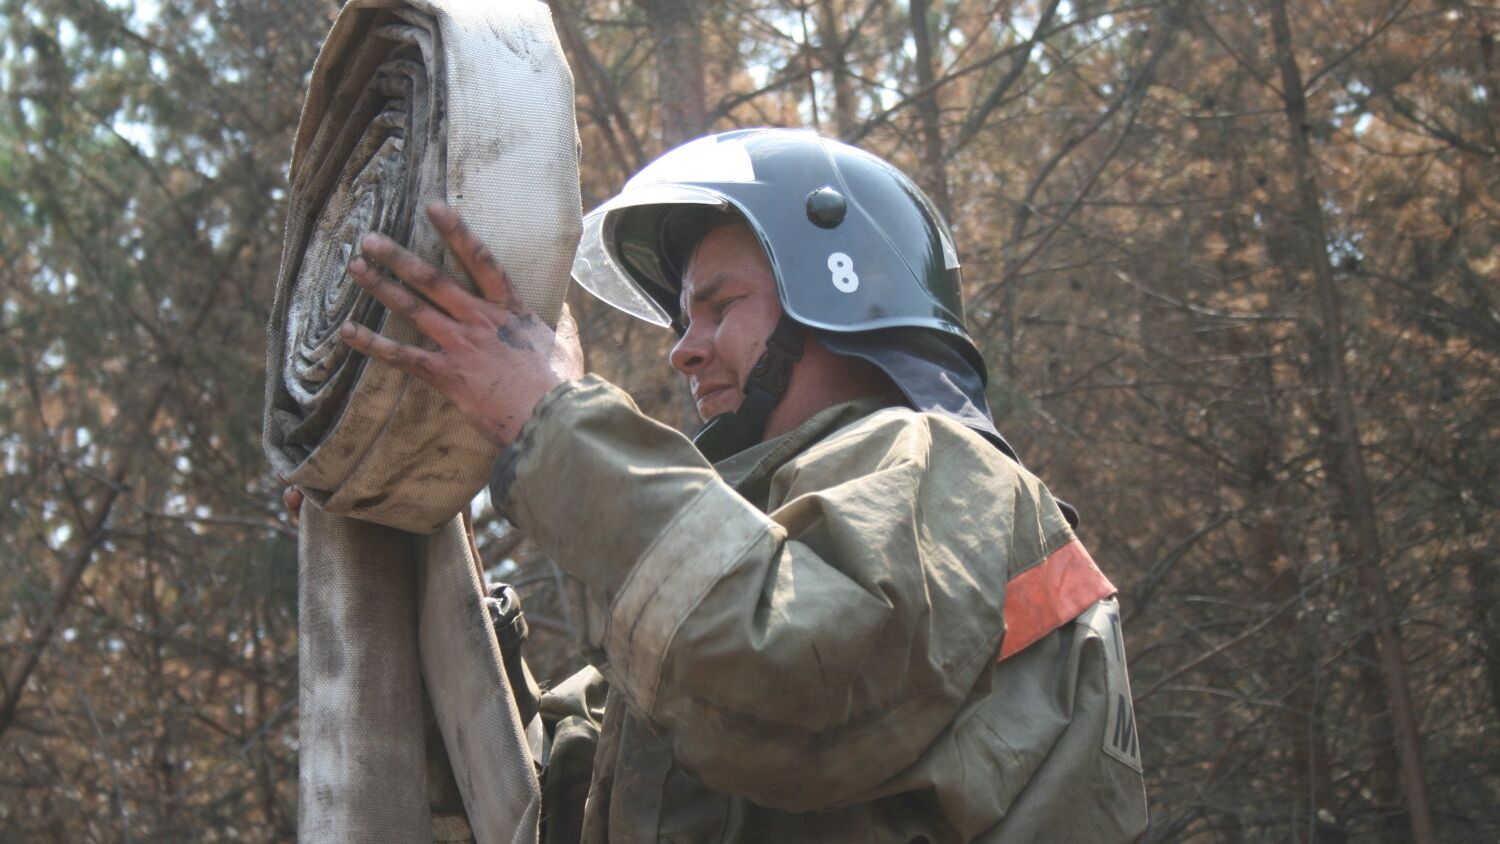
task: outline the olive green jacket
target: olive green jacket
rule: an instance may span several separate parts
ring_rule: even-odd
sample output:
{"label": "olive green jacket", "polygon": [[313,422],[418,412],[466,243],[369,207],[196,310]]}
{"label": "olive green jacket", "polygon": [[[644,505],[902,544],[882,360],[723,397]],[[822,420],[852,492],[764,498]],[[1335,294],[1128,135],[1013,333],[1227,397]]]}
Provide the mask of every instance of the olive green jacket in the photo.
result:
{"label": "olive green jacket", "polygon": [[944,418],[868,400],[832,407],[785,435],[711,467],[682,435],[642,415],[623,392],[591,376],[548,393],[521,435],[499,505],[521,529],[583,585],[582,636],[593,666],[559,685],[541,703],[551,742],[545,756],[543,811],[548,841],[1125,842],[1139,837],[1146,825],[1145,797],[1115,602],[1107,599],[996,665],[1006,627],[1003,610],[1008,582],[1075,540],[1047,488],[979,436]]}

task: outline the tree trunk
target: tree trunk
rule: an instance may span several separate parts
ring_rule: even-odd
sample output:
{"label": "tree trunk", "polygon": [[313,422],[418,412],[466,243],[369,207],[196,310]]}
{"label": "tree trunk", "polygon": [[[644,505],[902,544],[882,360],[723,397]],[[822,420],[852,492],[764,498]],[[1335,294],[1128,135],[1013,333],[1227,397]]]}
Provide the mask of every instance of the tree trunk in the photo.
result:
{"label": "tree trunk", "polygon": [[834,0],[825,0],[816,4],[816,9],[819,49],[823,65],[830,74],[834,93],[834,111],[835,125],[840,139],[851,139],[858,128],[854,92],[848,66],[846,44],[841,22],[842,5]]}
{"label": "tree trunk", "polygon": [[1417,720],[1411,701],[1400,635],[1382,566],[1383,556],[1373,495],[1359,441],[1358,421],[1345,364],[1345,343],[1340,299],[1327,257],[1328,244],[1308,134],[1308,115],[1300,68],[1294,54],[1284,0],[1273,0],[1270,9],[1297,203],[1296,235],[1301,244],[1300,255],[1312,271],[1318,314],[1318,351],[1321,357],[1322,392],[1334,425],[1322,434],[1329,457],[1328,476],[1340,506],[1341,549],[1351,556],[1358,583],[1367,600],[1380,671],[1400,765],[1400,777],[1410,819],[1412,839],[1420,844],[1436,841],[1427,800]]}
{"label": "tree trunk", "polygon": [[[1399,773],[1400,758],[1395,745],[1388,709],[1382,707],[1379,711],[1370,713],[1364,724],[1371,760],[1371,790],[1375,805],[1381,813],[1373,840],[1383,844],[1407,844],[1405,830],[1411,825],[1409,816],[1402,805],[1402,781]],[[1383,701],[1385,697],[1384,682],[1380,668],[1378,644],[1372,632],[1359,637],[1353,652],[1357,666],[1357,688],[1365,701]]]}
{"label": "tree trunk", "polygon": [[[708,128],[705,86],[705,70],[702,47],[703,37],[700,6],[693,0],[638,0],[646,15],[655,49],[657,73],[657,100],[660,114],[663,150],[669,150],[684,142],[704,135]],[[679,428],[690,432],[699,426],[695,402],[684,380],[677,380],[674,387],[680,420]]]}
{"label": "tree trunk", "polygon": [[929,30],[930,0],[910,0],[910,23],[916,56],[917,89],[924,92],[916,104],[919,119],[922,145],[922,166],[920,174],[923,188],[946,219],[952,218],[944,158],[944,148],[941,129],[941,114],[937,91],[933,87],[935,79],[933,42]]}
{"label": "tree trunk", "polygon": [[1493,721],[1500,724],[1500,574],[1497,569],[1500,558],[1500,552],[1492,548],[1472,551],[1464,555],[1471,592],[1470,607],[1473,628],[1477,634],[1481,650],[1483,671],[1491,701]]}
{"label": "tree trunk", "polygon": [[[1324,713],[1325,695],[1319,694],[1322,652],[1316,613],[1283,612],[1267,633],[1285,650],[1268,650],[1270,674],[1279,677],[1286,696],[1277,717],[1281,740],[1289,751],[1290,782],[1287,793],[1294,807],[1292,840],[1337,844],[1345,840],[1345,819],[1339,816],[1335,800]],[[1305,585],[1298,559],[1306,559],[1306,554],[1291,550],[1282,514],[1287,511],[1268,464],[1252,480],[1253,495],[1264,501],[1256,520],[1256,550],[1263,568],[1270,579],[1269,592],[1276,607],[1298,599]],[[1274,421],[1268,421],[1266,435],[1274,437]],[[1276,453],[1274,442],[1266,456]]]}
{"label": "tree trunk", "polygon": [[658,87],[657,96],[661,118],[663,149],[669,149],[705,133],[707,129],[707,116],[700,4],[691,0],[639,0],[646,16],[655,48]]}
{"label": "tree trunk", "polygon": [[564,0],[547,0],[561,41],[577,70],[578,85],[592,103],[597,116],[595,122],[613,154],[630,174],[645,163],[644,151],[633,122],[622,105],[619,93],[608,73],[600,64],[588,42],[579,31],[577,15]]}
{"label": "tree trunk", "polygon": [[[1237,462],[1247,471],[1245,486],[1254,520],[1250,549],[1275,608],[1297,607],[1295,611],[1278,610],[1267,630],[1267,643],[1262,649],[1263,669],[1283,695],[1275,717],[1277,734],[1286,761],[1285,798],[1292,807],[1290,841],[1342,844],[1345,824],[1335,800],[1324,710],[1321,615],[1303,603],[1306,584],[1304,562],[1310,557],[1297,524],[1289,523],[1287,515],[1296,512],[1287,480],[1277,473],[1286,460],[1282,434],[1288,424],[1274,363],[1275,341],[1243,331],[1225,335],[1225,350],[1234,358],[1246,362],[1244,413],[1231,423],[1229,442],[1235,444]],[[1185,297],[1185,291],[1173,289],[1171,280],[1162,280],[1169,295]],[[1165,333],[1170,329],[1143,319],[1144,327]]]}

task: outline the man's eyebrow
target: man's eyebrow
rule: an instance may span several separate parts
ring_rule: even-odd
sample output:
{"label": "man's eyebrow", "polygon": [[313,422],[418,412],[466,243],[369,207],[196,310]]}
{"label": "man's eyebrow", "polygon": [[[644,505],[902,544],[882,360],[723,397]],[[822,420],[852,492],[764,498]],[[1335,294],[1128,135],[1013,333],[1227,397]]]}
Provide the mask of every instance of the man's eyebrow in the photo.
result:
{"label": "man's eyebrow", "polygon": [[690,300],[700,302],[713,299],[724,285],[734,277],[726,271],[720,271],[704,284],[692,289],[692,295],[688,296],[688,288],[684,288],[680,296],[679,306],[683,314],[688,313]]}

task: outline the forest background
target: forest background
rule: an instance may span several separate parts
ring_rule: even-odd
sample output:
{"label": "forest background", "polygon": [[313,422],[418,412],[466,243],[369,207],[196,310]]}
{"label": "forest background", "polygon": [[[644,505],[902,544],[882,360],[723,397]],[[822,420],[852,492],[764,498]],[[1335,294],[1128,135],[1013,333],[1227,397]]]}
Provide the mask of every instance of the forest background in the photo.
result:
{"label": "forest background", "polygon": [[[916,176],[953,223],[962,255],[970,324],[990,363],[997,420],[1033,470],[1084,513],[1082,536],[1121,589],[1153,816],[1148,841],[1497,841],[1500,825],[1500,215],[1500,13],[1488,2],[1364,0],[548,0],[576,77],[586,208],[601,202],[656,153],[711,128],[805,124],[887,156]],[[259,447],[265,330],[279,260],[290,140],[312,61],[337,4],[304,0],[0,0],[0,702],[0,841],[288,840],[294,835],[297,750],[295,535]],[[557,569],[477,502],[480,548],[492,572],[525,592],[538,673],[556,680],[578,663]],[[663,362],[668,338],[575,294],[591,367],[627,387],[650,413],[689,428],[688,403]]]}

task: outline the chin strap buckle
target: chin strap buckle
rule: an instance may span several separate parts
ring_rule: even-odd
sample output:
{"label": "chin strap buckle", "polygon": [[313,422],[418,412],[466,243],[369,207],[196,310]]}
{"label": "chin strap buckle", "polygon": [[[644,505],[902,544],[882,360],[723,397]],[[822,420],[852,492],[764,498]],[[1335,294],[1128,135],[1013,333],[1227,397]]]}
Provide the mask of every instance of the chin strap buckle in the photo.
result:
{"label": "chin strap buckle", "polygon": [[756,363],[747,379],[747,386],[754,384],[779,399],[788,387],[793,368],[803,355],[804,331],[802,326],[783,314],[772,333],[767,339],[765,351]]}
{"label": "chin strap buckle", "polygon": [[693,441],[709,460],[716,462],[756,444],[760,441],[771,411],[781,399],[788,386],[794,366],[802,357],[806,328],[783,313],[771,335],[767,338],[765,351],[757,361],[745,382],[743,402],[736,411],[719,415],[710,421]]}

